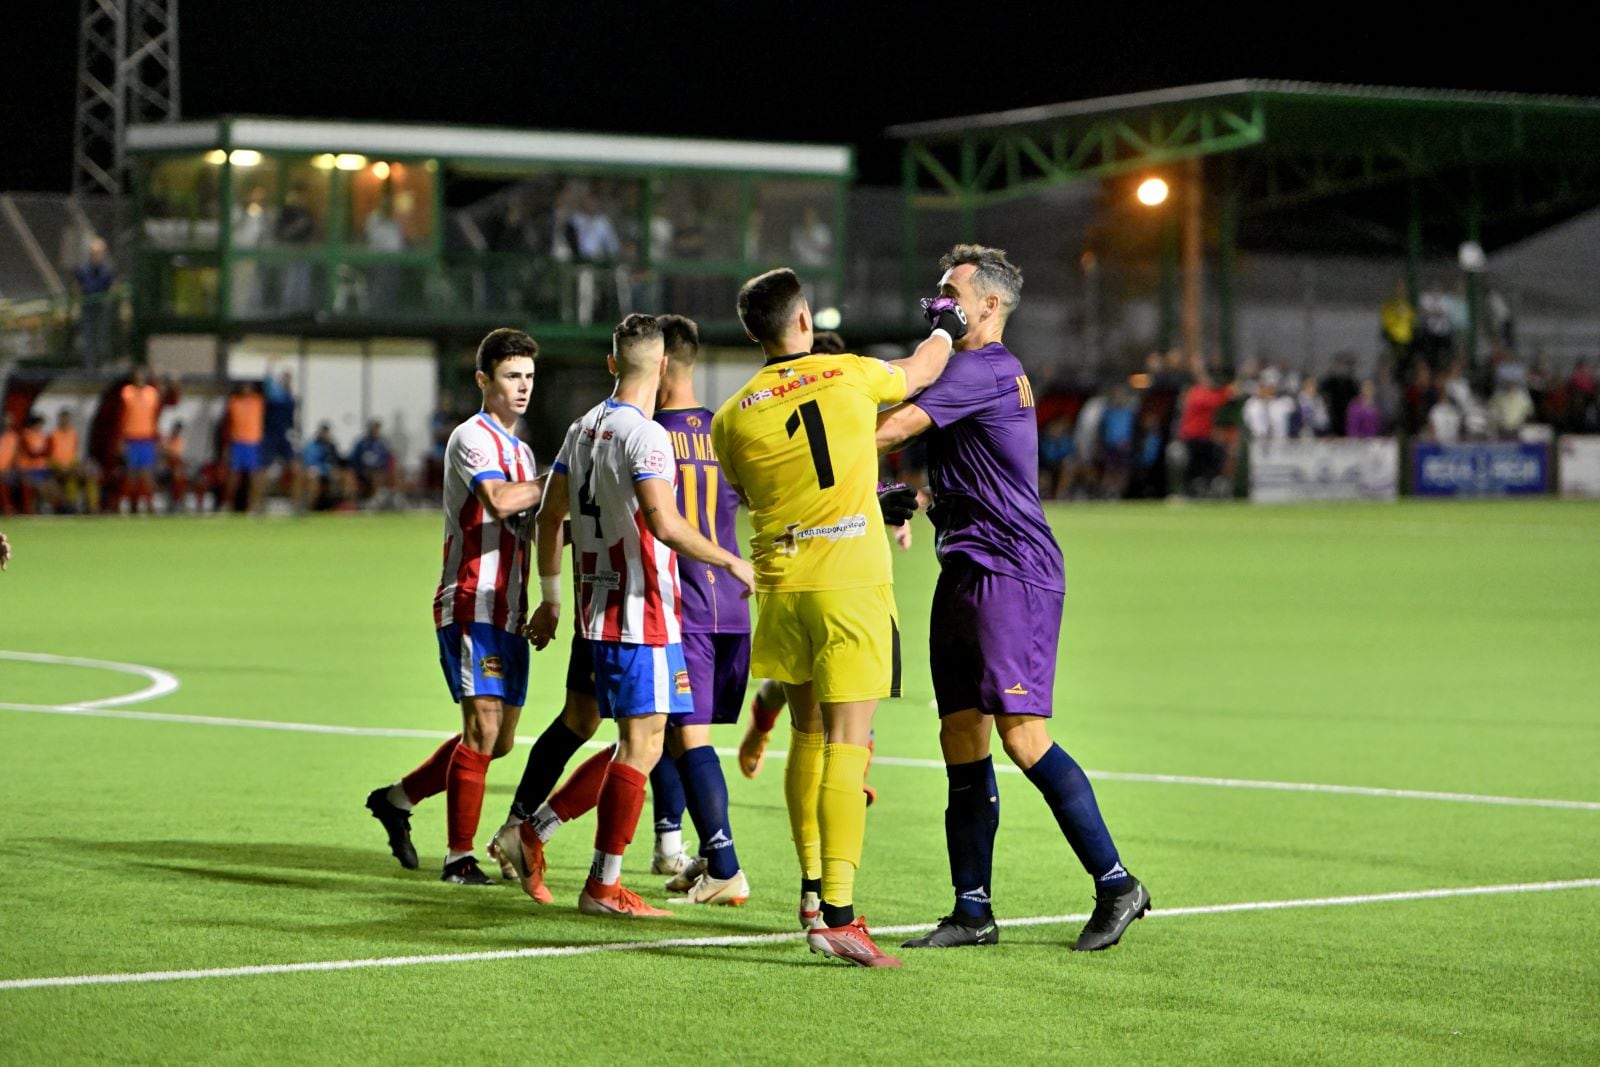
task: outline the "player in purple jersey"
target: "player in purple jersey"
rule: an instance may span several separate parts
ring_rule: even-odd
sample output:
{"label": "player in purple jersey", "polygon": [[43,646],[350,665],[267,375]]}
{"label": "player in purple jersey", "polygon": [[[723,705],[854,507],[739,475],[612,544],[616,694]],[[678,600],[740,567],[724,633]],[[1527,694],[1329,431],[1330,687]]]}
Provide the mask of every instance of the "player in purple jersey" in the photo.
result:
{"label": "player in purple jersey", "polygon": [[893,452],[918,435],[926,435],[936,552],[942,569],[931,604],[930,657],[949,787],[945,825],[956,906],[931,933],[904,943],[909,948],[996,944],[999,932],[990,905],[993,842],[999,819],[998,791],[989,749],[996,726],[1006,752],[1045,798],[1070,846],[1095,882],[1096,907],[1073,947],[1078,950],[1108,949],[1150,906],[1149,892],[1123,867],[1084,771],[1048,734],[1065,585],[1062,556],[1042,509],[1038,492],[1037,422],[1031,385],[1019,360],[1002,344],[1002,330],[1021,299],[1022,272],[997,249],[963,243],[941,259],[940,295],[957,301],[970,325],[942,377],[912,400],[879,414],[878,449]]}

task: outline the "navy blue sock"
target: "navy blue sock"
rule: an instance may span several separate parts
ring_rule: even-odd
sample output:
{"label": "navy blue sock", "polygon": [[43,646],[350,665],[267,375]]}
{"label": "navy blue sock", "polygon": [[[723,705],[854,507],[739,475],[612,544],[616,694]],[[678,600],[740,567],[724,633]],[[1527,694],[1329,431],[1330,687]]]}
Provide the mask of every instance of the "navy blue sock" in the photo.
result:
{"label": "navy blue sock", "polygon": [[1058,744],[1053,744],[1043,757],[1024,773],[1042,794],[1079,861],[1099,886],[1114,888],[1130,877],[1121,865],[1116,847],[1099,811],[1090,782],[1080,766]]}
{"label": "navy blue sock", "polygon": [[541,734],[533,744],[511,807],[511,817],[525,820],[531,817],[549,796],[571,758],[582,746],[585,740],[568,728],[558,716]]}
{"label": "navy blue sock", "polygon": [[677,760],[677,769],[682,778],[689,802],[689,811],[700,842],[699,852],[706,859],[708,872],[712,878],[725,879],[733,877],[740,869],[729,824],[727,784],[720,761],[714,749],[709,745],[687,750]]}
{"label": "navy blue sock", "polygon": [[650,782],[653,807],[654,829],[657,833],[680,830],[686,803],[684,786],[673,760],[668,756],[663,756],[656,764],[650,775]]}
{"label": "navy blue sock", "polygon": [[952,881],[955,893],[955,913],[963,919],[984,920],[991,916],[990,889],[994,840],[999,821],[998,792],[992,757],[980,761],[947,766],[948,799],[945,817],[946,840]]}

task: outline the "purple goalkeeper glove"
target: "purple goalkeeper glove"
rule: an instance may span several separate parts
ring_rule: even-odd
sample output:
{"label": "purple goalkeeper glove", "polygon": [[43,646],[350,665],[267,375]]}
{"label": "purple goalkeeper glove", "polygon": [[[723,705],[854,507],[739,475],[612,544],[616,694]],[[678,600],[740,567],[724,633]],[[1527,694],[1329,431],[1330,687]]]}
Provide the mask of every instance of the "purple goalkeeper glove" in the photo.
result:
{"label": "purple goalkeeper glove", "polygon": [[953,341],[962,338],[968,331],[968,321],[963,310],[953,298],[945,296],[932,298],[922,298],[921,305],[924,315],[936,329],[944,329]]}

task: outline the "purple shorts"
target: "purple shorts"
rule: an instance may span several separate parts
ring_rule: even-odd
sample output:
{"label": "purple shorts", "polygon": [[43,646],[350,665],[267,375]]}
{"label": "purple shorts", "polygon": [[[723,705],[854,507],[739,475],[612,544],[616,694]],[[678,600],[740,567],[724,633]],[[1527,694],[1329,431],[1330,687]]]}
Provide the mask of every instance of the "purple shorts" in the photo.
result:
{"label": "purple shorts", "polygon": [[751,634],[746,633],[686,633],[682,635],[682,646],[692,688],[694,711],[691,715],[673,719],[673,725],[719,725],[737,723],[742,708],[749,678],[751,650]]}
{"label": "purple shorts", "polygon": [[930,661],[937,706],[941,716],[972,708],[987,714],[1027,714],[1050,717],[1064,595],[956,559],[944,563],[933,597],[930,631]]}

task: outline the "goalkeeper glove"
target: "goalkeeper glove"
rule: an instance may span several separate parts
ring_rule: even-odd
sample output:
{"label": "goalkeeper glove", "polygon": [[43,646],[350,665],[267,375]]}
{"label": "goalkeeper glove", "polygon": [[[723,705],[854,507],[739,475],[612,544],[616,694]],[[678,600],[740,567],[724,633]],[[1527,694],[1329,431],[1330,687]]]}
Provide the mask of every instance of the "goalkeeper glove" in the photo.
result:
{"label": "goalkeeper glove", "polygon": [[884,522],[888,526],[895,527],[904,525],[918,510],[918,495],[916,490],[902,483],[896,483],[888,485],[880,485],[878,489],[878,499]]}
{"label": "goalkeeper glove", "polygon": [[932,298],[922,298],[921,303],[924,315],[936,330],[944,330],[954,343],[968,332],[968,321],[963,310],[953,298],[945,296]]}

